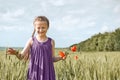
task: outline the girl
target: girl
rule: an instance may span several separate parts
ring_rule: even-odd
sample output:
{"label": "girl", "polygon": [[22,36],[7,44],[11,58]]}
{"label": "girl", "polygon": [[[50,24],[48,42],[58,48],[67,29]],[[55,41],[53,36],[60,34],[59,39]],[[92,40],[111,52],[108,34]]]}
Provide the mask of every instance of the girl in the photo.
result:
{"label": "girl", "polygon": [[[60,61],[58,60],[63,60],[63,58],[59,57],[55,57],[54,52],[55,44],[54,40],[49,37],[48,38],[46,34],[49,27],[49,20],[44,16],[39,16],[37,17],[36,17],[33,23],[34,25],[34,30],[32,35],[32,39],[31,37],[26,44],[26,45],[23,50],[22,50],[20,54],[19,54],[17,50],[10,48],[7,50],[7,54],[17,55],[16,56],[17,58],[21,60],[21,59],[25,59],[26,60],[30,57],[29,67],[28,69],[27,80],[55,80],[55,74],[53,62]],[[36,31],[37,35],[35,37],[34,35]]]}

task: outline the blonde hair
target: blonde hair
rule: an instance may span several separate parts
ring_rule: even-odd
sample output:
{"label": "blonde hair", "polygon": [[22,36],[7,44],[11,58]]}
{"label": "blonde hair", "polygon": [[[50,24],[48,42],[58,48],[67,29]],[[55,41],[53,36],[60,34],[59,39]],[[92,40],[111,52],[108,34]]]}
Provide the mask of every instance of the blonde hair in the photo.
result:
{"label": "blonde hair", "polygon": [[[34,19],[33,24],[33,26],[35,22],[38,21],[43,21],[47,22],[48,29],[49,27],[49,21],[47,17],[43,16],[38,16]],[[32,37],[34,37],[35,32],[35,28],[32,34]]]}

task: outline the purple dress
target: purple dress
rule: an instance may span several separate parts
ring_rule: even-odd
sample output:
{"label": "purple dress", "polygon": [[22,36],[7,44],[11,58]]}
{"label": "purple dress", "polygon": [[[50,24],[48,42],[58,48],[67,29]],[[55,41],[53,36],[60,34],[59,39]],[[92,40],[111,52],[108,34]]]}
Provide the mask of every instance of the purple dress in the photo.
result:
{"label": "purple dress", "polygon": [[48,39],[46,42],[40,42],[35,38],[37,37],[33,37],[33,43],[31,47],[30,59],[28,71],[27,80],[55,80],[55,74],[53,61],[52,54],[52,49],[51,40],[53,39],[49,38]]}

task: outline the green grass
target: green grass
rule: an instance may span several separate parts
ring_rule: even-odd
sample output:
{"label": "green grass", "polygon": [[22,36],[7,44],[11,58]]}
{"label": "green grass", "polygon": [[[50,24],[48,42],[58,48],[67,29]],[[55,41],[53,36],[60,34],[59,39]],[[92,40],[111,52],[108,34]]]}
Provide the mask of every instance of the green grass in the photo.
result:
{"label": "green grass", "polygon": [[[61,61],[61,63],[56,63],[55,67],[57,67],[56,69],[57,73],[56,71],[57,79],[60,80],[120,80],[120,63],[119,65],[120,59],[120,52],[111,52],[107,53],[107,52],[105,53],[96,52],[94,53],[85,53],[79,54],[75,53],[74,55],[74,53],[68,56],[69,57],[65,60],[67,61]],[[76,55],[80,58],[78,60],[74,60],[73,58],[75,54]]]}
{"label": "green grass", "polygon": [[[83,53],[78,52],[74,52],[74,53],[70,51],[64,50],[70,53],[64,61],[63,60],[55,63],[54,62],[56,74],[56,79],[59,80],[120,80],[120,52],[81,52]],[[0,80],[24,80],[26,79],[27,71],[28,61],[26,64],[24,61],[20,61],[14,56],[5,55],[5,51],[0,51]],[[78,60],[76,60],[75,61],[74,56],[78,55]],[[63,50],[62,49],[57,49],[56,52],[57,54],[59,50]]]}

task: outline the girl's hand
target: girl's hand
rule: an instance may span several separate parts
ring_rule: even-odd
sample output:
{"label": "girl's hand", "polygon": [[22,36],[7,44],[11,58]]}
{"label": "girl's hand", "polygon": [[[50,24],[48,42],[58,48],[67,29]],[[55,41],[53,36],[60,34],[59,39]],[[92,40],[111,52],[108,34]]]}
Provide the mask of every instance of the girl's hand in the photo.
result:
{"label": "girl's hand", "polygon": [[67,56],[63,56],[65,57],[62,57],[62,60],[65,60]]}
{"label": "girl's hand", "polygon": [[67,55],[63,56],[65,57],[60,57],[59,56],[60,60],[65,60],[67,57]]}
{"label": "girl's hand", "polygon": [[16,55],[18,53],[15,49],[11,48],[8,48],[6,51],[6,53],[12,55]]}
{"label": "girl's hand", "polygon": [[59,51],[59,54],[60,60],[65,60],[67,57],[69,53],[61,51]]}

